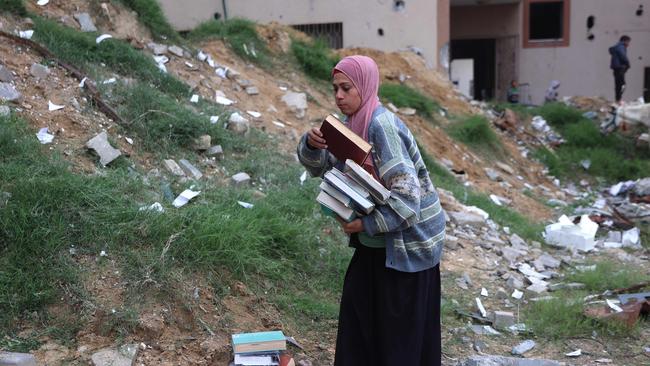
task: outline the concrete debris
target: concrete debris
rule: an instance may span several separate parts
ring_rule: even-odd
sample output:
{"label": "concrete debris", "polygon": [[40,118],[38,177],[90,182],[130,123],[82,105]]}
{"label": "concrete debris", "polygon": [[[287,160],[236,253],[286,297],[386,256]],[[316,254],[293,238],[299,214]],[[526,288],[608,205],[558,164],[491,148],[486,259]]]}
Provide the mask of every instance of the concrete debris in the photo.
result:
{"label": "concrete debris", "polygon": [[507,173],[511,175],[514,175],[515,173],[514,169],[508,165],[500,162],[496,162],[495,164],[498,168]]}
{"label": "concrete debris", "polygon": [[560,366],[561,364],[557,361],[542,359],[533,359],[517,358],[489,355],[475,355],[460,361],[456,366]]}
{"label": "concrete debris", "polygon": [[302,119],[305,115],[306,109],[308,108],[307,101],[307,97],[305,93],[299,93],[288,91],[281,99],[295,114],[297,118]]}
{"label": "concrete debris", "polygon": [[[523,292],[518,290],[519,289],[514,289],[513,294],[512,292],[511,297],[516,298],[514,299],[520,300],[523,296],[524,295]],[[523,283],[522,286],[523,288]]]}
{"label": "concrete debris", "polygon": [[59,105],[55,104],[50,101],[48,101],[48,110],[50,111],[54,111],[62,109],[66,106],[63,105]]}
{"label": "concrete debris", "polygon": [[626,181],[624,182],[620,182],[610,187],[609,191],[610,195],[614,196],[618,196],[619,194],[624,193],[628,191],[634,187],[636,183],[633,181]]}
{"label": "concrete debris", "polygon": [[241,134],[245,134],[249,132],[250,126],[249,120],[242,116],[237,112],[235,112],[230,115],[228,123],[228,129],[236,133]]}
{"label": "concrete debris", "polygon": [[32,30],[27,30],[25,31],[18,31],[18,35],[20,38],[27,39],[31,39],[34,33],[34,31]]}
{"label": "concrete debris", "polygon": [[581,356],[582,352],[581,348],[576,350],[565,354],[566,357],[577,357]]}
{"label": "concrete debris", "polygon": [[185,176],[185,174],[181,168],[176,162],[175,160],[171,159],[165,159],[163,162],[166,169],[172,174],[178,176]]}
{"label": "concrete debris", "polygon": [[623,247],[628,247],[632,248],[641,249],[642,248],[640,240],[640,229],[635,227],[631,229],[624,232],[623,233],[621,242]]}
{"label": "concrete debris", "polygon": [[556,223],[546,226],[545,233],[545,241],[549,244],[564,248],[579,250],[585,252],[592,250],[595,246],[595,235],[598,229],[598,225],[590,219],[588,215],[582,215],[578,224],[574,224],[567,216],[562,215]]}
{"label": "concrete debris", "polygon": [[93,354],[91,357],[94,366],[130,366],[134,364],[138,351],[138,346],[135,344],[130,344],[119,347],[119,349],[107,348],[101,350]]}
{"label": "concrete debris", "polygon": [[181,168],[185,173],[188,176],[193,178],[197,180],[202,179],[203,175],[198,169],[187,160],[186,159],[182,159],[178,161]]}
{"label": "concrete debris", "polygon": [[557,207],[559,206],[563,207],[567,207],[569,204],[565,201],[558,199],[552,198],[547,201],[547,204],[553,207]]}
{"label": "concrete debris", "polygon": [[619,107],[616,113],[616,125],[619,126],[624,123],[629,124],[643,124],[650,128],[650,103],[646,104],[638,103],[632,103],[634,104],[629,104]]}
{"label": "concrete debris", "polygon": [[92,19],[88,13],[78,13],[73,15],[74,17],[78,22],[81,28],[82,33],[83,32],[94,32],[98,31]]}
{"label": "concrete debris", "polygon": [[106,132],[102,132],[87,142],[86,145],[87,148],[95,150],[100,157],[100,163],[104,167],[121,155],[120,150],[113,148],[108,141],[108,136]]}
{"label": "concrete debris", "polygon": [[624,305],[626,305],[631,302],[639,302],[650,301],[650,292],[646,292],[644,293],[622,294],[618,296],[619,302]]}
{"label": "concrete debris", "polygon": [[212,146],[206,151],[206,155],[211,156],[213,156],[219,159],[223,158],[223,150],[221,145],[215,145],[213,146]]}
{"label": "concrete debris", "polygon": [[34,355],[26,353],[20,353],[8,352],[0,351],[0,365],[5,366],[36,366],[38,365]]}
{"label": "concrete debris", "polygon": [[5,101],[14,102],[19,100],[23,97],[22,96],[15,88],[12,84],[8,83],[0,82],[0,101]]}
{"label": "concrete debris", "polygon": [[503,329],[507,328],[515,323],[515,318],[514,313],[505,311],[495,311],[493,314],[493,326],[497,329]]}
{"label": "concrete debris", "polygon": [[471,325],[470,328],[475,334],[480,335],[499,335],[502,334],[490,326],[488,325]]}
{"label": "concrete debris", "polygon": [[247,110],[246,113],[252,117],[256,119],[258,119],[263,115],[260,112]]}
{"label": "concrete debris", "polygon": [[30,69],[30,74],[36,78],[39,79],[45,79],[50,73],[50,71],[48,67],[44,65],[36,63],[33,63]]}
{"label": "concrete debris", "polygon": [[7,117],[11,114],[11,110],[8,106],[0,105],[0,117]]}
{"label": "concrete debris", "polygon": [[38,133],[36,134],[37,138],[41,144],[48,144],[53,142],[54,136],[54,135],[48,133],[48,129],[49,128],[45,127],[40,129]]}
{"label": "concrete debris", "polygon": [[448,211],[447,213],[450,217],[457,225],[461,226],[465,225],[476,226],[481,226],[485,225],[485,221],[484,217],[474,213],[466,212],[460,212]]}
{"label": "concrete debris", "polygon": [[386,104],[386,106],[390,111],[394,113],[398,113],[398,109],[394,104],[389,102],[389,103]]}
{"label": "concrete debris", "polygon": [[211,146],[211,136],[209,135],[202,135],[194,140],[194,149],[199,151],[203,151],[208,150]]}
{"label": "concrete debris", "polygon": [[511,353],[514,355],[523,355],[527,352],[533,349],[536,345],[536,343],[532,340],[526,340],[524,341],[513,348]]}
{"label": "concrete debris", "polygon": [[172,205],[177,208],[181,207],[188,203],[191,199],[197,196],[202,192],[198,191],[193,191],[190,189],[185,189],[172,203]]}
{"label": "concrete debris", "polygon": [[522,263],[517,268],[519,272],[526,276],[529,280],[532,278],[540,280],[548,279],[551,277],[547,275],[536,271],[527,263]]}
{"label": "concrete debris", "polygon": [[249,184],[251,179],[249,175],[245,172],[241,172],[236,174],[231,177],[232,184],[237,187],[241,187]]}
{"label": "concrete debris", "polygon": [[495,170],[491,168],[488,167],[484,169],[484,170],[488,178],[493,181],[503,181],[503,179],[500,174],[500,173]]}
{"label": "concrete debris", "polygon": [[190,102],[193,103],[198,103],[199,101],[199,95],[195,94],[193,94],[190,99]]}
{"label": "concrete debris", "polygon": [[487,315],[486,309],[484,307],[480,299],[480,298],[476,297],[475,300],[477,307],[481,315],[481,316],[485,318]]}
{"label": "concrete debris", "polygon": [[148,48],[152,51],[154,55],[162,55],[166,54],[168,50],[168,46],[167,45],[159,44],[154,42],[150,42],[147,44],[147,48]]}
{"label": "concrete debris", "polygon": [[235,80],[241,76],[241,74],[237,71],[233,69],[229,68],[227,68],[226,73],[227,78],[233,80]]}
{"label": "concrete debris", "polygon": [[210,122],[211,124],[215,124],[219,122],[220,116],[211,116],[210,118]]}
{"label": "concrete debris", "polygon": [[9,69],[2,65],[0,65],[0,82],[7,83],[11,83],[14,79],[13,75]]}
{"label": "concrete debris", "polygon": [[540,294],[547,291],[548,291],[548,282],[542,280],[538,280],[534,279],[532,281],[533,283],[525,289],[533,293]]}
{"label": "concrete debris", "polygon": [[534,265],[536,270],[540,271],[544,271],[547,268],[559,268],[561,264],[561,261],[557,259],[546,253],[544,253],[534,261]]}
{"label": "concrete debris", "polygon": [[179,57],[184,57],[184,52],[182,48],[178,46],[174,45],[168,47],[168,51],[172,54]]}
{"label": "concrete debris", "polygon": [[398,113],[403,115],[406,116],[411,116],[416,114],[417,112],[415,109],[411,108],[399,108]]}
{"label": "concrete debris", "polygon": [[590,168],[591,164],[591,160],[589,159],[585,159],[580,161],[581,166],[586,170],[588,170]]}
{"label": "concrete debris", "polygon": [[489,196],[492,202],[499,206],[503,206],[504,205],[509,206],[512,202],[513,201],[509,199],[504,197],[492,194],[489,195],[491,196]]}
{"label": "concrete debris", "polygon": [[235,103],[236,102],[222,95],[220,95],[224,93],[219,93],[219,91],[217,91],[215,98],[216,103],[219,104],[227,106],[231,105]]}
{"label": "concrete debris", "polygon": [[519,236],[515,233],[514,233],[509,237],[509,241],[512,246],[520,249],[528,247],[527,243]]}
{"label": "concrete debris", "polygon": [[165,64],[169,62],[169,58],[167,56],[163,55],[154,55],[153,57],[154,61],[158,64]]}
{"label": "concrete debris", "polygon": [[96,38],[96,44],[100,44],[102,42],[107,39],[113,38],[112,35],[108,34],[102,34]]}
{"label": "concrete debris", "polygon": [[646,178],[644,178],[637,181],[636,181],[633,189],[634,193],[638,196],[646,196],[650,195],[650,177]]}
{"label": "concrete debris", "polygon": [[255,86],[247,86],[245,90],[248,95],[258,95],[259,93],[259,89]]}
{"label": "concrete debris", "polygon": [[245,208],[250,209],[254,207],[254,205],[250,203],[242,201],[237,201],[239,205]]}

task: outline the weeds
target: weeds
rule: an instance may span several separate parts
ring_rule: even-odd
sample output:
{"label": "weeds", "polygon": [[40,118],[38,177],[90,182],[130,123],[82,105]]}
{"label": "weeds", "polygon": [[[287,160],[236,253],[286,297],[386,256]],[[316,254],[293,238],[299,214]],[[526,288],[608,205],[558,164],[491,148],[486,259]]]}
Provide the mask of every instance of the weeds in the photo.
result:
{"label": "weeds", "polygon": [[379,87],[379,96],[393,103],[396,107],[401,108],[407,107],[415,109],[419,115],[432,121],[434,120],[434,112],[439,109],[439,105],[428,97],[422,94],[418,91],[403,84],[385,83]]}
{"label": "weeds", "polygon": [[118,0],[133,10],[138,14],[138,18],[143,24],[147,26],[154,36],[159,39],[174,41],[180,40],[178,33],[174,30],[167,20],[158,2],[154,0]]}
{"label": "weeds", "polygon": [[212,39],[222,39],[226,41],[237,55],[244,59],[254,62],[261,65],[265,65],[269,62],[268,51],[265,43],[259,36],[254,22],[245,19],[237,18],[224,21],[212,20],[201,24],[186,35],[189,39],[194,42]]}
{"label": "weeds", "polygon": [[449,126],[448,131],[451,136],[457,140],[462,142],[477,151],[482,153],[487,156],[502,156],[506,153],[495,132],[491,129],[489,121],[485,117],[476,115],[468,117],[456,122]]}
{"label": "weeds", "polygon": [[644,268],[637,268],[627,265],[623,266],[609,261],[603,261],[595,264],[595,270],[575,271],[566,276],[568,282],[576,282],[585,284],[587,290],[598,293],[609,290],[624,288],[647,281],[647,276],[644,272]]}
{"label": "weeds", "polygon": [[27,16],[27,11],[22,0],[0,0],[0,11],[9,13],[14,14],[20,16]]}
{"label": "weeds", "polygon": [[331,52],[325,41],[321,40],[315,40],[312,44],[294,39],[293,38],[291,45],[291,50],[298,63],[304,72],[309,76],[315,79],[323,80],[327,81],[331,80],[331,72],[340,59],[331,55]]}

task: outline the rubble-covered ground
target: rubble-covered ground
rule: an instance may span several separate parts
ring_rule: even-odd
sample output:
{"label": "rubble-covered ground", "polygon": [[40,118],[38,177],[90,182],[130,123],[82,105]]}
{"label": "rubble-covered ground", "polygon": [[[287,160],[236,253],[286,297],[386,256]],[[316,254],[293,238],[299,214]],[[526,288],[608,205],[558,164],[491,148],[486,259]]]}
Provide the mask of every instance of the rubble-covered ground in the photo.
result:
{"label": "rubble-covered ground", "polygon": [[[560,139],[538,118],[494,111],[490,106],[464,100],[440,74],[426,68],[424,61],[411,52],[389,53],[366,49],[340,50],[340,55],[360,53],[374,57],[380,68],[383,82],[402,83],[427,95],[442,107],[434,122],[418,115],[400,114],[419,140],[422,149],[438,163],[448,180],[434,174],[449,221],[442,268],[444,365],[516,364],[525,358],[529,365],[640,365],[650,363],[650,330],[647,307],[638,307],[618,295],[649,291],[648,225],[650,218],[650,185],[648,180],[602,183],[595,179],[574,182],[549,176],[546,168],[530,156],[540,146],[552,147]],[[149,188],[168,182],[158,195],[163,210],[181,210],[195,204],[210,205],[201,198],[226,187],[244,192],[242,206],[263,202],[271,190],[265,165],[280,162],[297,169],[293,154],[300,135],[335,110],[328,84],[306,77],[288,55],[293,31],[279,25],[257,26],[276,60],[265,66],[242,60],[222,39],[180,44],[153,40],[151,33],[138,22],[135,14],[117,2],[51,1],[45,5],[27,4],[30,12],[79,31],[86,12],[99,33],[125,41],[191,88],[188,96],[164,99],[212,122],[189,149],[166,148],[152,149],[150,139],[131,128],[154,114],[171,114],[171,109],[149,108],[121,123],[104,114],[80,85],[80,80],[31,48],[5,38],[0,43],[0,110],[24,118],[33,137],[46,126],[52,142],[41,146],[46,155],[61,155],[75,174],[102,177],[115,165],[147,182]],[[156,257],[151,263],[165,263],[179,237],[188,233],[177,233],[159,243],[163,252],[145,254],[150,238],[143,234],[141,243],[125,258],[99,249],[103,243],[89,243],[90,250],[67,247],[63,253],[80,270],[81,290],[60,283],[61,300],[15,318],[0,345],[0,349],[33,353],[40,364],[96,364],[124,357],[138,365],[226,365],[231,358],[230,335],[235,332],[280,329],[300,342],[305,350],[292,349],[298,365],[330,365],[333,359],[336,324],[337,292],[303,304],[275,279],[220,267],[210,271],[164,267],[171,279],[161,287],[156,266],[146,267],[135,281],[122,263],[140,256]],[[447,128],[464,115],[487,116],[505,152],[501,155],[486,155],[449,137]],[[125,117],[129,101],[122,90],[134,84],[136,77],[124,75],[108,66],[88,69],[89,65],[75,65],[86,70],[108,103]],[[324,262],[344,262],[350,255],[338,230],[324,225],[316,234],[327,244],[318,250]],[[519,214],[546,235],[532,238],[503,224],[505,212]],[[34,20],[4,14],[0,16],[0,30],[10,33],[32,29]],[[575,106],[607,118],[607,104],[594,98],[574,99]],[[241,143],[259,143],[261,149],[273,149],[255,156],[258,160],[235,164],[236,160],[249,158]],[[12,197],[9,183],[0,186],[0,210]],[[86,142],[105,131],[107,139],[91,153]],[[472,207],[470,195],[484,197],[485,207]],[[134,203],[146,210],[155,199]],[[242,141],[214,131],[225,128]],[[318,309],[301,314],[308,305]],[[302,184],[298,173],[294,184]],[[338,250],[326,247],[338,243]],[[516,357],[507,360],[489,357]]]}

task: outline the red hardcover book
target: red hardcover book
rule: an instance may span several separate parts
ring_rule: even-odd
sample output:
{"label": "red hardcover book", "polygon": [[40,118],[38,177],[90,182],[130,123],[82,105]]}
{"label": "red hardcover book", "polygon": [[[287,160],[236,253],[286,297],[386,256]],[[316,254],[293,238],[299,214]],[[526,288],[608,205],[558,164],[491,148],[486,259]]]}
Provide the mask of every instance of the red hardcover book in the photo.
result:
{"label": "red hardcover book", "polygon": [[371,145],[351,130],[333,115],[328,115],[324,120],[320,128],[329,150],[339,161],[345,162],[346,159],[350,159],[362,166],[371,151]]}

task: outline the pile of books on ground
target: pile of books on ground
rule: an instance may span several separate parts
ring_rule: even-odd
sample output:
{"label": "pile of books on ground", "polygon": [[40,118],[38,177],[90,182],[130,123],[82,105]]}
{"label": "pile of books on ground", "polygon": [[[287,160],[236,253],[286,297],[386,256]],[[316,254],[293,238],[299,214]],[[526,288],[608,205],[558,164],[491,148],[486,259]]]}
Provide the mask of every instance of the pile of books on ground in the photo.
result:
{"label": "pile of books on ground", "polygon": [[284,352],[287,348],[285,335],[280,331],[268,331],[266,332],[240,333],[232,335],[232,343],[234,355],[234,362],[230,365],[241,366],[290,366],[294,364],[293,359]]}
{"label": "pile of books on ground", "polygon": [[325,173],[323,181],[320,186],[321,190],[317,197],[317,201],[324,207],[327,212],[331,211],[347,222],[353,221],[356,217],[370,214],[374,209],[376,204],[385,204],[390,196],[390,192],[368,172],[352,160],[346,159],[344,171],[334,168]]}

